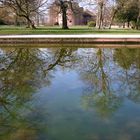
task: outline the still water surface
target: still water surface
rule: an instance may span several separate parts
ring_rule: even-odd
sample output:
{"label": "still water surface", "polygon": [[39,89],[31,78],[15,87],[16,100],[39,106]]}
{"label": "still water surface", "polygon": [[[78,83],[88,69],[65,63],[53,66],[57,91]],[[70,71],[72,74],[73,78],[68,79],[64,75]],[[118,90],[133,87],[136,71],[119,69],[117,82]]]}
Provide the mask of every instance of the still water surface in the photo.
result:
{"label": "still water surface", "polygon": [[140,49],[128,49],[130,48],[118,49],[84,48],[5,48],[1,48],[0,51],[0,140],[140,140]]}

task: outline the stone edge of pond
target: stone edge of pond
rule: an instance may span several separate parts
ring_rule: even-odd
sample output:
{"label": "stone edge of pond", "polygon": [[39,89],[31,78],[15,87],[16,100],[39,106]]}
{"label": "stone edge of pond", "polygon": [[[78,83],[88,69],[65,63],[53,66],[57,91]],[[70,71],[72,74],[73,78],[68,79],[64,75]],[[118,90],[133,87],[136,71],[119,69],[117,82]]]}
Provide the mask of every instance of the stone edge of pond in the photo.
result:
{"label": "stone edge of pond", "polygon": [[7,44],[42,44],[77,44],[112,44],[125,44],[123,45],[133,44],[140,45],[140,35],[6,35],[4,36],[0,36],[0,45]]}

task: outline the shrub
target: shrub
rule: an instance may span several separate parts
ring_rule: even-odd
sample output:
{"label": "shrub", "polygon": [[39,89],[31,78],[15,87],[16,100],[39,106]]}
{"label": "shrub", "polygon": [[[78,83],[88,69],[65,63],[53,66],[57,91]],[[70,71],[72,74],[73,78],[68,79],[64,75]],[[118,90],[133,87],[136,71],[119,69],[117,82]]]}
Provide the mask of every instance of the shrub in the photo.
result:
{"label": "shrub", "polygon": [[95,27],[96,26],[96,22],[94,21],[89,21],[87,25],[89,26],[87,27]]}
{"label": "shrub", "polygon": [[1,18],[0,21],[0,25],[6,25],[6,24]]}
{"label": "shrub", "polygon": [[140,20],[137,24],[136,22],[136,25],[137,29],[140,29]]}
{"label": "shrub", "polygon": [[57,22],[55,22],[54,25],[58,26],[60,24]]}
{"label": "shrub", "polygon": [[135,21],[131,21],[131,28],[134,29],[136,28],[136,22]]}
{"label": "shrub", "polygon": [[132,29],[136,29],[140,27],[140,22],[137,23],[136,21],[131,21],[131,27]]}

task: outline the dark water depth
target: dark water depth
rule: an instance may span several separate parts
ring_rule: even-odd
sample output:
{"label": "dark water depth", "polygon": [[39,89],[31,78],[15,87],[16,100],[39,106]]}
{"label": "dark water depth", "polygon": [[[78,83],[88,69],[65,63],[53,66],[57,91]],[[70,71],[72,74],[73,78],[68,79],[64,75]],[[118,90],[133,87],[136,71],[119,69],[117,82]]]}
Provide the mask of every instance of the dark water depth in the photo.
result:
{"label": "dark water depth", "polygon": [[121,49],[89,48],[1,48],[0,51],[0,140],[140,140],[140,49],[133,49],[125,48]]}

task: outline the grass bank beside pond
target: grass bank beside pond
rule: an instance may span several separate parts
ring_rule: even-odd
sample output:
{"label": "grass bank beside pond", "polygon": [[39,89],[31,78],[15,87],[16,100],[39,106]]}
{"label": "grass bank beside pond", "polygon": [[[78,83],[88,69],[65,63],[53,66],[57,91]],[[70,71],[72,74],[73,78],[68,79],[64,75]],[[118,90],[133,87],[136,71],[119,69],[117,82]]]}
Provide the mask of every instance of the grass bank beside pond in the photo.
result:
{"label": "grass bank beside pond", "polygon": [[75,26],[71,27],[67,30],[64,30],[59,27],[55,26],[37,27],[37,29],[29,29],[25,27],[21,26],[20,27],[12,26],[0,26],[0,35],[30,35],[47,34],[140,34],[140,30],[124,29],[102,29],[100,30],[98,29],[85,26]]}

